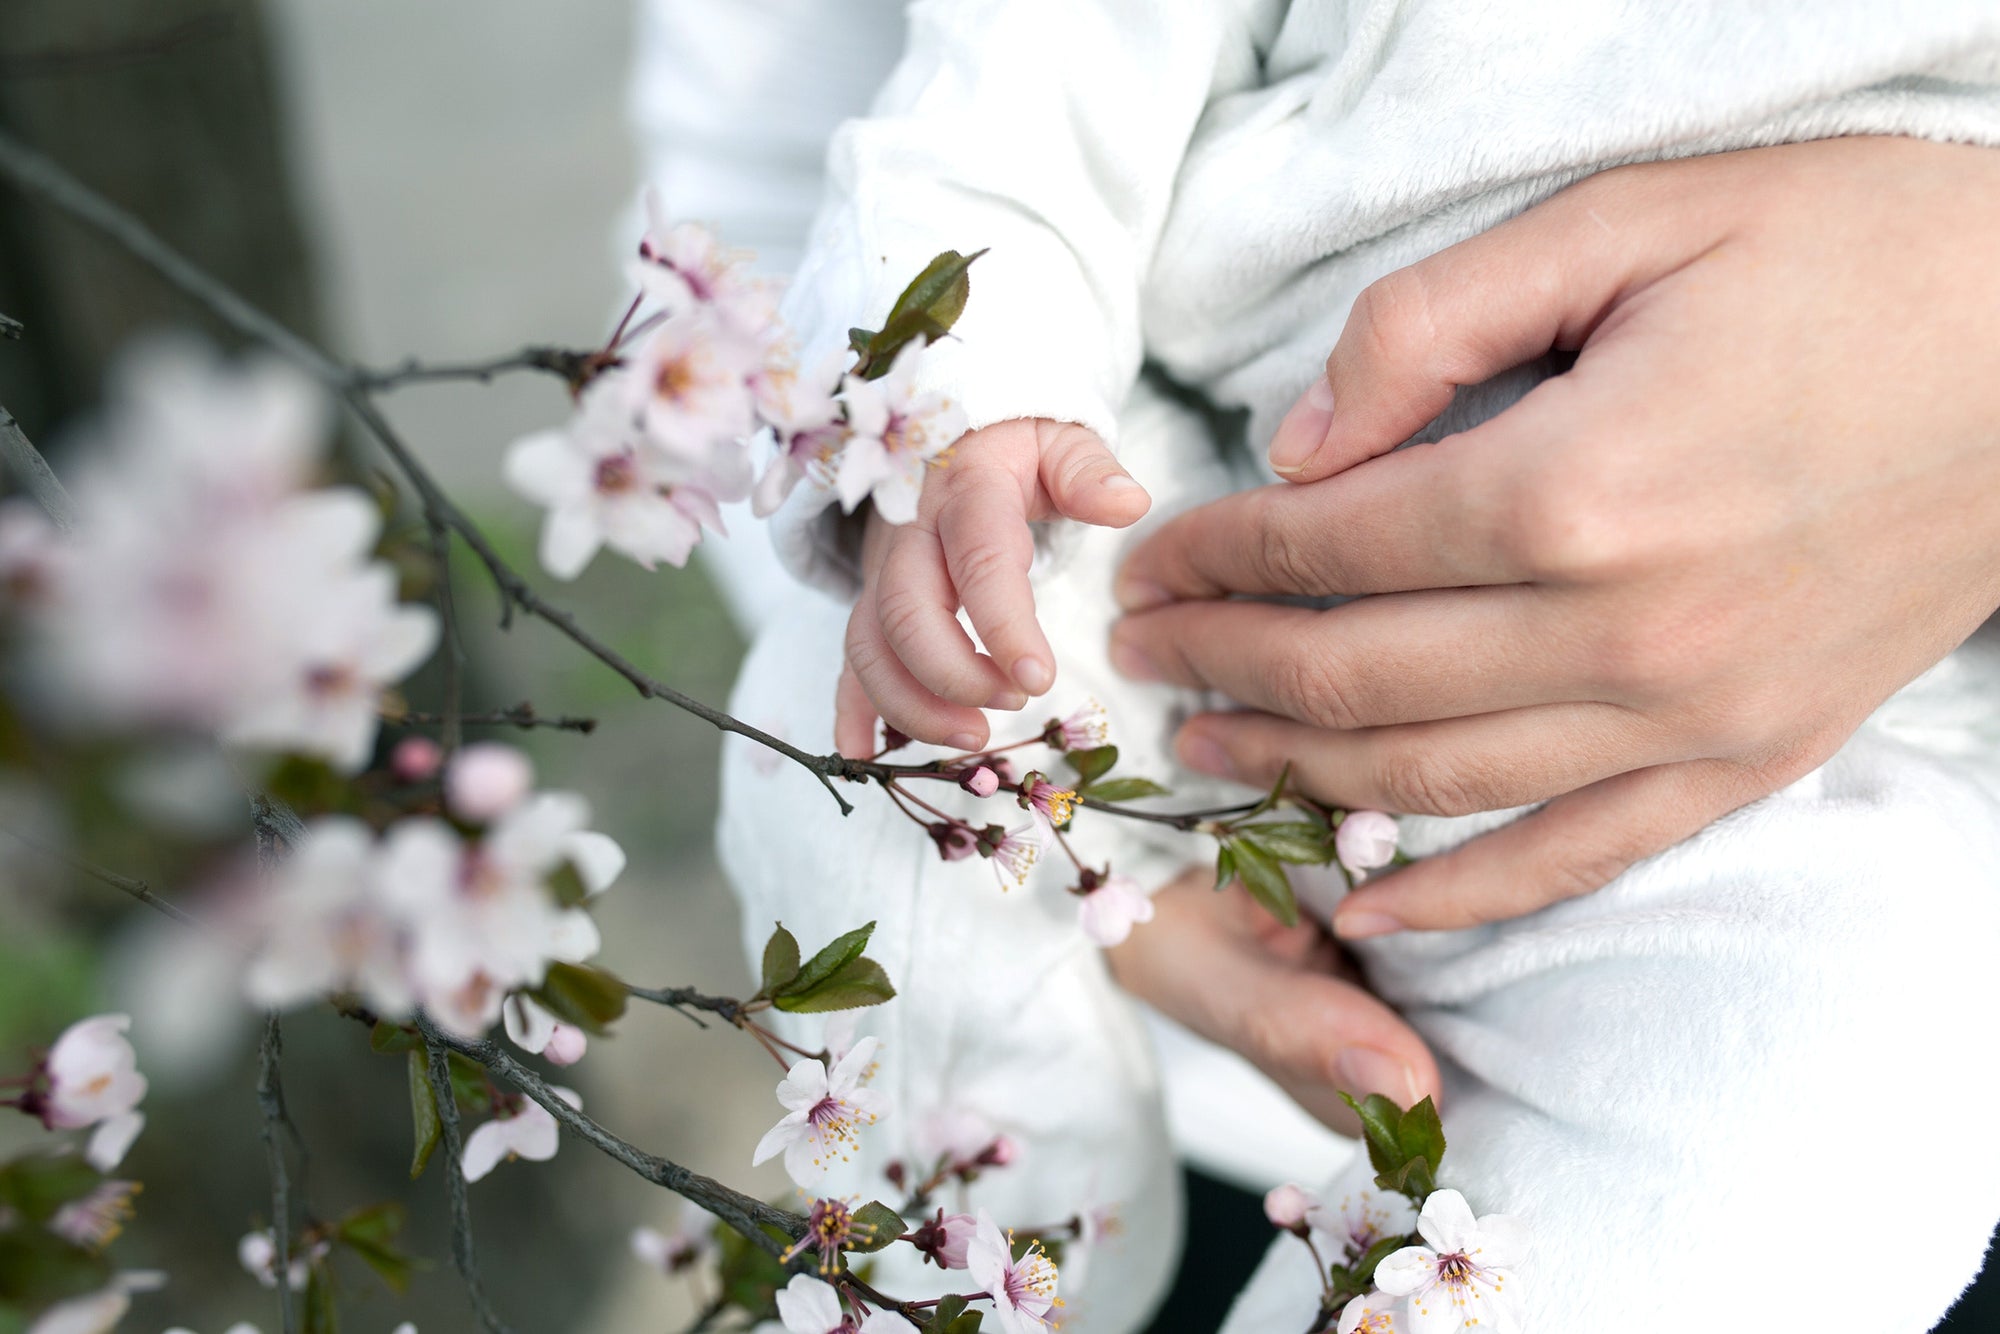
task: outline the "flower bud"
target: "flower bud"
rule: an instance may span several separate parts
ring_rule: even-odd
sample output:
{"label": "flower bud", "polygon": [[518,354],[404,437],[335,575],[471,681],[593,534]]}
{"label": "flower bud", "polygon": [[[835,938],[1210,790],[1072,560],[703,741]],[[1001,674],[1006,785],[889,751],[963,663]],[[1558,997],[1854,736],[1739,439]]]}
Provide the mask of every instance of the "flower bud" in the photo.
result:
{"label": "flower bud", "polygon": [[1348,813],[1341,822],[1336,833],[1336,852],[1341,863],[1350,871],[1358,874],[1387,865],[1393,860],[1397,849],[1399,830],[1394,817],[1380,811],[1362,810]]}
{"label": "flower bud", "polygon": [[933,1263],[944,1269],[963,1269],[967,1267],[967,1248],[977,1229],[977,1219],[965,1214],[946,1215],[941,1207],[933,1218],[923,1221],[911,1235],[911,1243],[923,1256],[925,1261]]}
{"label": "flower bud", "polygon": [[446,802],[452,813],[462,819],[478,823],[486,823],[506,813],[526,797],[533,783],[532,767],[526,757],[514,748],[498,743],[477,743],[462,750],[445,772],[444,787]]}
{"label": "flower bud", "polygon": [[980,839],[970,827],[962,823],[941,819],[929,825],[927,829],[945,861],[956,861],[970,856],[979,847]]}
{"label": "flower bud", "polygon": [[960,786],[969,793],[980,798],[990,797],[998,790],[1000,783],[999,777],[991,768],[981,765],[969,771],[962,773],[959,779]]}
{"label": "flower bud", "polygon": [[900,730],[884,722],[881,729],[882,741],[879,753],[887,754],[911,744],[911,738]]}
{"label": "flower bud", "polygon": [[413,735],[404,738],[395,745],[390,758],[390,766],[393,776],[401,783],[418,783],[432,778],[439,770],[444,755],[439,745],[429,737]]}
{"label": "flower bud", "polygon": [[587,1051],[587,1037],[580,1029],[559,1022],[555,1026],[541,1053],[544,1058],[557,1066],[570,1066],[581,1060]]}
{"label": "flower bud", "polygon": [[1018,1154],[1018,1145],[1010,1138],[1003,1135],[996,1137],[982,1149],[975,1161],[978,1165],[988,1167],[1004,1167],[1011,1163]]}
{"label": "flower bud", "polygon": [[1264,1210],[1267,1218],[1275,1227],[1303,1235],[1307,1229],[1306,1219],[1308,1212],[1320,1202],[1310,1193],[1295,1184],[1287,1183],[1274,1188],[1265,1195]]}

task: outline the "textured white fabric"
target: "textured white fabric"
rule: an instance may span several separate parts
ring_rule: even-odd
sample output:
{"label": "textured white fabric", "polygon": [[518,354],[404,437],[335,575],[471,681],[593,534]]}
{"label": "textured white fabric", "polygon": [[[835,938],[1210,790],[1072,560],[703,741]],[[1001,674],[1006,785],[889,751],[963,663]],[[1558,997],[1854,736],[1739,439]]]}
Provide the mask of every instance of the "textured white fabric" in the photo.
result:
{"label": "textured white fabric", "polygon": [[[1244,483],[1195,423],[1133,384],[1146,355],[1223,406],[1248,408],[1256,444],[1317,370],[1357,292],[1374,278],[1494,224],[1582,175],[1622,162],[1866,131],[2000,143],[2000,13],[1991,3],[1790,2],[1326,0],[1281,4],[982,0],[913,6],[912,48],[869,117],[842,130],[831,154],[833,185],[787,311],[819,343],[874,318],[932,252],[986,246],[960,339],[937,350],[925,375],[983,422],[1030,414],[1072,418],[1104,431],[1167,513]],[[2000,924],[2000,660],[1975,644],[1893,701],[1826,768],[1582,899],[1503,927],[1371,945],[1371,973],[1445,1059],[1451,1181],[1482,1209],[1525,1213],[1541,1239],[1525,1275],[1534,1334],[1639,1334],[1701,1327],[1907,1334],[1928,1330],[1973,1271],[2000,1206],[2000,1148],[1986,1132],[2000,1084],[1983,1052]],[[870,917],[902,998],[870,1015],[896,1108],[849,1179],[862,1190],[949,1086],[1024,1141],[1022,1163],[981,1183],[981,1203],[1013,1220],[1070,1209],[1079,1183],[1125,1206],[1128,1234],[1093,1260],[1069,1328],[1133,1330],[1164,1280],[1179,1222],[1155,1079],[1140,1029],[1079,932],[1056,872],[1003,897],[978,863],[944,865],[908,823],[874,800],[843,822],[811,778],[729,744],[720,849],[744,900],[747,947],[781,918],[809,943]],[[1114,680],[1102,660],[1111,570],[1129,535],[1065,532],[1038,565],[1037,592],[1063,674],[1056,699],[1098,691],[1133,762],[1200,798],[1163,749],[1174,719],[1199,701]],[[734,697],[738,713],[810,747],[827,744],[844,608],[799,589],[778,598]],[[1232,1332],[1303,1329],[1316,1289],[1298,1246],[1282,1239],[1232,1316]],[[794,567],[826,588],[852,586],[808,499],[781,528]],[[1157,882],[1177,865],[1173,847],[1093,826],[1091,851]],[[1461,396],[1454,424],[1490,416],[1534,379],[1527,371]],[[1416,846],[1440,848],[1504,817],[1414,824]]]}

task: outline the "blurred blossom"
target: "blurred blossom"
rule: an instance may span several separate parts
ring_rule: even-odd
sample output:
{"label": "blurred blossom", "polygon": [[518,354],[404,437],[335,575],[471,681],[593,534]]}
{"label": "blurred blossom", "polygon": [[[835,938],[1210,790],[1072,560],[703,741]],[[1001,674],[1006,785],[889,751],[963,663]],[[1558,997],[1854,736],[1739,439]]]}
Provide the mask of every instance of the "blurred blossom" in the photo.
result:
{"label": "blurred blossom", "polygon": [[759,396],[758,413],[763,424],[757,439],[772,458],[753,493],[753,513],[760,518],[771,516],[801,481],[829,482],[834,474],[834,464],[849,435],[843,405],[834,395],[847,352],[836,348],[810,376],[768,377]]}
{"label": "blurred blossom", "polygon": [[872,499],[876,511],[886,522],[898,524],[914,520],[919,494],[928,471],[968,428],[964,411],[941,395],[917,391],[913,382],[924,342],[915,338],[899,351],[887,374],[873,381],[847,375],[840,395],[846,407],[850,436],[835,463],[834,486],[844,509],[851,512],[865,499]]}
{"label": "blurred blossom", "polygon": [[573,1065],[587,1052],[587,1036],[575,1027],[560,1022],[541,1005],[524,993],[516,993],[508,998],[503,1007],[504,1026],[510,1039],[524,1050],[540,1055],[559,1066]]}
{"label": "blurred blossom", "polygon": [[1287,1183],[1273,1188],[1265,1195],[1263,1204],[1265,1215],[1274,1227],[1294,1231],[1303,1231],[1308,1212],[1318,1206],[1319,1202],[1316,1196],[1297,1185]]}
{"label": "blurred blossom", "polygon": [[147,1122],[144,1113],[133,1110],[108,1117],[99,1123],[86,1145],[84,1156],[91,1166],[101,1173],[108,1173],[121,1163]]}
{"label": "blurred blossom", "polygon": [[677,1274],[717,1255],[718,1249],[714,1234],[717,1223],[715,1216],[691,1201],[684,1200],[675,1229],[669,1235],[649,1227],[636,1228],[631,1236],[631,1250],[637,1258],[669,1275]]}
{"label": "blurred blossom", "polygon": [[403,738],[394,747],[390,756],[390,770],[398,781],[412,784],[426,781],[436,775],[443,761],[443,752],[438,743],[425,736],[411,735]]}
{"label": "blurred blossom", "polygon": [[775,297],[772,283],[749,270],[749,252],[725,247],[713,233],[698,223],[673,221],[667,214],[659,191],[648,189],[643,197],[647,223],[631,273],[645,298],[673,315],[706,307],[738,331],[754,335],[774,321]]}
{"label": "blurred blossom", "polygon": [[36,1115],[51,1129],[81,1128],[131,1115],[147,1091],[147,1080],[136,1069],[136,1053],[125,1035],[132,1021],[126,1014],[105,1014],[82,1020],[63,1031],[39,1067],[46,1084],[29,1092],[22,1108]]}
{"label": "blurred blossom", "polygon": [[158,1290],[165,1285],[166,1276],[156,1271],[120,1271],[105,1288],[93,1293],[59,1302],[46,1309],[27,1329],[26,1334],[107,1334],[118,1327],[129,1309],[131,1295]]}
{"label": "blurred blossom", "polygon": [[516,807],[533,787],[533,768],[527,757],[518,749],[503,744],[486,742],[467,745],[454,757],[446,771],[443,784],[445,800],[452,814],[460,819],[484,825]]}
{"label": "blurred blossom", "polygon": [[[502,1100],[501,1110],[491,1119],[474,1129],[464,1142],[461,1167],[467,1181],[478,1181],[503,1162],[513,1160],[546,1161],[554,1157],[560,1144],[560,1127],[552,1114],[538,1104],[518,1094]],[[569,1088],[551,1087],[550,1091],[563,1102],[580,1110],[582,1097]]]}
{"label": "blurred blossom", "polygon": [[1123,943],[1129,936],[1134,924],[1152,921],[1155,911],[1153,902],[1133,877],[1122,875],[1111,875],[1100,880],[1095,888],[1082,895],[1079,911],[1082,926],[1087,936],[1099,946],[1109,948]]}
{"label": "blurred blossom", "polygon": [[[273,1231],[266,1229],[245,1234],[238,1242],[238,1259],[241,1267],[263,1287],[274,1290],[277,1285],[277,1248]],[[286,1267],[287,1285],[293,1291],[303,1290],[309,1281],[311,1266],[326,1257],[330,1251],[329,1243],[320,1240],[307,1247],[295,1248]]]}

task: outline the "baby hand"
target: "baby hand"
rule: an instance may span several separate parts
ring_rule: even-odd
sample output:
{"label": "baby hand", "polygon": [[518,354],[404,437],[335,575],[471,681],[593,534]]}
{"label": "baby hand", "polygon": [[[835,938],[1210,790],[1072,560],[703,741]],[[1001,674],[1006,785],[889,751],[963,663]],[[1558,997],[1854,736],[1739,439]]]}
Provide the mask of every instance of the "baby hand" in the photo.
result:
{"label": "baby hand", "polygon": [[[1151,499],[1091,430],[1078,425],[1039,419],[1005,421],[967,434],[951,449],[948,463],[927,478],[914,522],[890,526],[871,514],[863,542],[864,586],[849,622],[836,706],[835,742],[844,755],[864,758],[876,751],[876,718],[915,739],[967,751],[986,745],[989,731],[980,708],[1018,709],[1050,688],[1056,677],[1052,652],[1038,624],[1028,574],[1034,550],[1029,524],[1057,516],[1106,527],[1125,528],[1146,514]],[[956,617],[962,605],[988,652],[980,655]]]}

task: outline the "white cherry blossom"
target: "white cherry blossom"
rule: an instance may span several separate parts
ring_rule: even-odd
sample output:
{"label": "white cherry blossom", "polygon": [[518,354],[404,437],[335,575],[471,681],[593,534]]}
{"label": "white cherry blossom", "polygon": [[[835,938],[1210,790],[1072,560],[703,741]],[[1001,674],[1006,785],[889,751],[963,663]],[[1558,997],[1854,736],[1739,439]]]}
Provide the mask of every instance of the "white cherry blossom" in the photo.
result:
{"label": "white cherry blossom", "polygon": [[[560,1127],[551,1112],[523,1096],[513,1095],[493,1117],[474,1129],[465,1141],[460,1161],[466,1181],[479,1181],[502,1162],[517,1159],[542,1162],[554,1157],[560,1144]],[[550,1091],[569,1106],[580,1109],[583,1101],[573,1090],[552,1086]]]}
{"label": "white cherry blossom", "polygon": [[782,1153],[787,1172],[800,1187],[813,1188],[834,1163],[851,1157],[861,1129],[876,1122],[889,1109],[888,1097],[861,1085],[874,1060],[878,1039],[865,1036],[830,1070],[816,1057],[796,1062],[777,1087],[777,1098],[789,1111],[759,1142],[753,1156],[754,1166]]}
{"label": "white cherry blossom", "polygon": [[524,1050],[540,1055],[554,1064],[564,1066],[575,1064],[587,1051],[587,1035],[573,1026],[560,1022],[542,1006],[524,993],[517,993],[507,998],[502,1010],[505,1029],[510,1039]]}
{"label": "white cherry blossom", "polygon": [[51,1129],[74,1129],[129,1116],[146,1094],[148,1080],[136,1069],[136,1054],[125,1034],[132,1023],[128,1014],[96,1015],[71,1025],[58,1038],[40,1064],[47,1087],[31,1101],[44,1124]]}
{"label": "white cherry blossom", "polygon": [[759,343],[732,328],[718,317],[699,310],[664,319],[628,358],[628,367],[613,381],[624,396],[644,437],[666,458],[689,470],[686,479],[699,481],[728,501],[747,496],[750,477],[747,439],[757,427],[752,382],[765,368]]}
{"label": "white cherry blossom", "polygon": [[1441,1189],[1430,1194],[1418,1219],[1418,1231],[1428,1245],[1405,1247],[1382,1260],[1375,1273],[1376,1285],[1387,1295],[1406,1298],[1408,1334],[1455,1334],[1464,1327],[1506,1333],[1519,1328],[1520,1281],[1513,1271],[1530,1249],[1531,1235],[1524,1221],[1504,1214],[1475,1218],[1463,1196],[1455,1190]]}
{"label": "white cherry blossom", "polygon": [[[269,1228],[244,1235],[238,1242],[238,1260],[243,1269],[263,1287],[274,1290],[277,1285],[277,1248],[274,1234]],[[324,1259],[330,1252],[330,1244],[321,1240],[305,1250],[295,1248],[286,1269],[288,1287],[294,1291],[303,1290],[308,1284],[312,1265]]]}
{"label": "white cherry blossom", "polygon": [[1401,1298],[1377,1290],[1354,1299],[1343,1308],[1336,1334],[1405,1334],[1405,1326],[1400,1319],[1403,1302]]}
{"label": "white cherry blossom", "polygon": [[872,1312],[858,1323],[843,1310],[838,1291],[830,1283],[803,1274],[794,1276],[785,1288],[778,1291],[776,1299],[781,1321],[776,1327],[786,1334],[916,1334],[915,1327],[898,1314],[888,1311]]}
{"label": "white cherry blossom", "polygon": [[752,494],[753,511],[759,518],[771,516],[801,481],[825,482],[834,475],[836,461],[850,434],[843,405],[834,393],[844,355],[837,348],[820,367],[802,379],[794,374],[759,394],[759,416],[763,425],[756,438],[773,455]]}
{"label": "white cherry blossom", "polygon": [[1306,1216],[1306,1221],[1313,1231],[1326,1239],[1330,1256],[1345,1255],[1351,1261],[1357,1261],[1376,1245],[1389,1238],[1405,1236],[1415,1228],[1415,1214],[1408,1201],[1399,1195],[1362,1188],[1347,1192],[1336,1202],[1314,1201]]}
{"label": "white cherry blossom", "polygon": [[724,246],[709,229],[695,222],[676,222],[667,215],[659,192],[648,189],[644,201],[647,223],[632,272],[644,296],[672,315],[707,306],[738,330],[754,333],[768,326],[775,317],[774,285],[747,269],[748,252]]}
{"label": "white cherry blossom", "polygon": [[1054,1263],[1036,1242],[1018,1262],[1012,1256],[1010,1239],[982,1209],[978,1216],[977,1229],[967,1251],[967,1269],[971,1279],[991,1297],[993,1322],[1005,1334],[1039,1334],[1056,1326],[1050,1314],[1063,1303],[1056,1295],[1058,1272]]}
{"label": "white cherry blossom", "polygon": [[1087,936],[1099,946],[1108,948],[1123,943],[1129,936],[1134,924],[1152,921],[1155,911],[1152,900],[1131,876],[1111,875],[1081,897],[1079,909],[1081,924]]}
{"label": "white cherry blossom", "polygon": [[98,1123],[84,1150],[85,1160],[100,1173],[108,1173],[119,1165],[145,1126],[146,1118],[143,1112],[133,1110],[108,1117]]}
{"label": "white cherry blossom", "polygon": [[942,395],[917,391],[913,382],[924,344],[915,338],[899,352],[886,375],[873,381],[847,376],[840,396],[846,407],[850,436],[835,463],[834,487],[844,509],[851,512],[865,499],[872,499],[876,511],[887,523],[907,523],[915,517],[918,497],[928,471],[967,429],[965,412]]}
{"label": "white cherry blossom", "polygon": [[373,833],[357,819],[332,815],[313,822],[310,833],[278,867],[257,906],[259,940],[244,979],[248,998],[259,1007],[284,1008],[338,990],[354,990],[382,1015],[395,1019],[408,1014],[417,999],[409,975],[410,926],[392,884],[380,875],[380,855]]}
{"label": "white cherry blossom", "polygon": [[460,820],[483,824],[500,817],[520,804],[533,788],[533,767],[527,756],[514,747],[494,742],[468,744],[453,758],[443,777],[443,794],[449,811]]}

